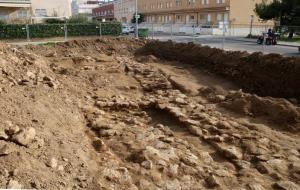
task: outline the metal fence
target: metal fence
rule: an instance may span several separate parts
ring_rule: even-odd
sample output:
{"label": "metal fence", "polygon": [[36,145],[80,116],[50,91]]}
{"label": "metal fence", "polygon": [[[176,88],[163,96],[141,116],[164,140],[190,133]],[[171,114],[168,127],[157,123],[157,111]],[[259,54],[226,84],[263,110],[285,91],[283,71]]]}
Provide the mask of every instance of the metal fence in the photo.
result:
{"label": "metal fence", "polygon": [[183,43],[193,42],[218,48],[230,50],[245,50],[251,52],[259,51],[267,53],[273,52],[277,52],[274,48],[268,45],[275,43],[268,36],[268,30],[271,29],[276,39],[285,40],[280,42],[281,45],[285,45],[292,46],[296,50],[300,45],[296,42],[290,42],[289,36],[293,33],[293,39],[297,38],[300,42],[300,26],[278,26],[263,24],[253,25],[230,24],[221,22],[217,25],[212,25],[180,24],[171,24],[143,23],[139,25],[139,28],[147,28],[149,31],[149,38],[161,40],[163,41],[170,40],[177,42],[185,42]]}
{"label": "metal fence", "polygon": [[181,34],[188,35],[222,35],[225,33],[226,36],[246,36],[250,34],[253,35],[261,35],[262,32],[266,31],[271,28],[272,30],[275,26],[262,24],[260,25],[251,25],[231,24],[220,22],[219,24],[215,25],[199,24],[201,25],[193,24],[172,24],[168,23],[164,24],[148,23],[143,23],[139,25],[139,28],[148,28],[151,33],[167,33],[171,35],[183,35]]}

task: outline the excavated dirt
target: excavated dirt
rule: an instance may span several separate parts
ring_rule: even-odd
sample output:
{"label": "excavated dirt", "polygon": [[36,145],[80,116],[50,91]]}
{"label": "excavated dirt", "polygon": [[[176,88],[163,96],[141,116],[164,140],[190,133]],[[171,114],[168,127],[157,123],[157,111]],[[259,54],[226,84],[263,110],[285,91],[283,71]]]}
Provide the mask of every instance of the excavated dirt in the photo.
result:
{"label": "excavated dirt", "polygon": [[[219,50],[199,46],[136,40],[121,38],[104,38],[95,40],[86,40],[40,46],[16,47],[1,45],[0,60],[0,188],[68,189],[173,190],[200,190],[204,189],[253,190],[275,189],[298,190],[300,186],[300,110],[298,102],[300,82],[299,59],[266,56],[236,52],[226,53]],[[271,97],[260,97],[267,94]]]}
{"label": "excavated dirt", "polygon": [[300,99],[300,58],[294,57],[284,57],[278,54],[272,54],[264,55],[261,53],[256,53],[250,54],[246,52],[230,51],[223,51],[219,49],[211,48],[206,46],[202,46],[191,43],[174,43],[171,41],[166,42],[152,41],[138,51],[139,54],[154,55],[162,59],[179,61],[187,64],[191,64],[219,75],[228,79],[249,92],[264,96],[268,96],[288,98],[296,98]]}

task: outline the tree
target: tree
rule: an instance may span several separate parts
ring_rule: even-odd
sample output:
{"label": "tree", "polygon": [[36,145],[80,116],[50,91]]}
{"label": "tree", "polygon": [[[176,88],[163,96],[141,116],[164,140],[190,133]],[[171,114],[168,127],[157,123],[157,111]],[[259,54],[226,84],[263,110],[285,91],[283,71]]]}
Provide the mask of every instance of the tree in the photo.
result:
{"label": "tree", "polygon": [[[273,0],[273,1],[269,3],[264,0],[263,1],[263,2],[259,4],[256,4],[255,9],[256,14],[263,20],[270,20],[279,21],[280,25],[291,26],[299,26],[300,24],[300,4],[299,0]],[[291,31],[289,32],[295,32],[292,30],[300,30],[299,28],[294,28],[289,30]]]}
{"label": "tree", "polygon": [[[142,14],[138,13],[139,16],[140,14],[139,20],[138,18],[138,22],[139,24],[145,21],[145,16]],[[135,14],[133,14],[133,18],[131,19],[131,23],[136,23]]]}
{"label": "tree", "polygon": [[69,23],[88,23],[89,21],[87,16],[85,15],[75,15],[77,16],[73,16],[69,19]]}

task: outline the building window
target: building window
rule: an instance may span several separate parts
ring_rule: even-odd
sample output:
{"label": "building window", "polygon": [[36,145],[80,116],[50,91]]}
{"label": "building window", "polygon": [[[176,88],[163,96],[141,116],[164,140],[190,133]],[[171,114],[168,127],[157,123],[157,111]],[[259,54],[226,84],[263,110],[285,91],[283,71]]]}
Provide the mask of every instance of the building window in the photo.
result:
{"label": "building window", "polygon": [[217,22],[223,21],[222,20],[222,14],[218,13],[217,16]]}
{"label": "building window", "polygon": [[47,16],[47,12],[46,9],[35,9],[35,16],[40,17],[42,17]]}
{"label": "building window", "polygon": [[208,14],[207,17],[207,22],[210,23],[211,21],[211,14]]}
{"label": "building window", "polygon": [[219,4],[224,4],[225,2],[225,0],[216,0],[216,3]]}
{"label": "building window", "polygon": [[209,0],[202,0],[201,3],[203,5],[205,5],[209,4]]}
{"label": "building window", "polygon": [[195,5],[195,0],[188,0],[188,5],[193,6]]}
{"label": "building window", "polygon": [[28,11],[25,9],[20,9],[19,11],[18,9],[17,17],[20,18],[27,18],[28,16]]}
{"label": "building window", "polygon": [[200,19],[201,20],[206,20],[206,15],[205,14],[201,14],[199,15]]}
{"label": "building window", "polygon": [[181,15],[177,15],[176,17],[176,21],[179,22],[183,21],[182,20],[182,16]]}
{"label": "building window", "polygon": [[227,22],[228,20],[228,13],[225,13],[224,16],[224,21]]}
{"label": "building window", "polygon": [[5,20],[9,18],[9,13],[4,11],[2,12],[0,12],[0,20]]}
{"label": "building window", "polygon": [[181,5],[181,0],[176,0],[176,7],[182,6]]}

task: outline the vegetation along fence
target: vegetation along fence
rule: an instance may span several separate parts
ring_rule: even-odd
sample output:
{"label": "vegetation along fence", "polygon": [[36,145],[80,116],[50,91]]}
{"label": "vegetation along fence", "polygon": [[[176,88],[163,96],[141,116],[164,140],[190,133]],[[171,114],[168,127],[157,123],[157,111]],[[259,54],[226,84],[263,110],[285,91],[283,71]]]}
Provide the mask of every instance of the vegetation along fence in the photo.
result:
{"label": "vegetation along fence", "polygon": [[17,39],[44,38],[55,37],[78,36],[89,36],[108,35],[117,36],[121,34],[121,24],[117,22],[112,22],[108,23],[98,23],[78,24],[74,24],[70,23],[66,24],[60,23],[62,24],[31,24],[27,25],[21,24],[8,24],[0,25],[0,39]]}

